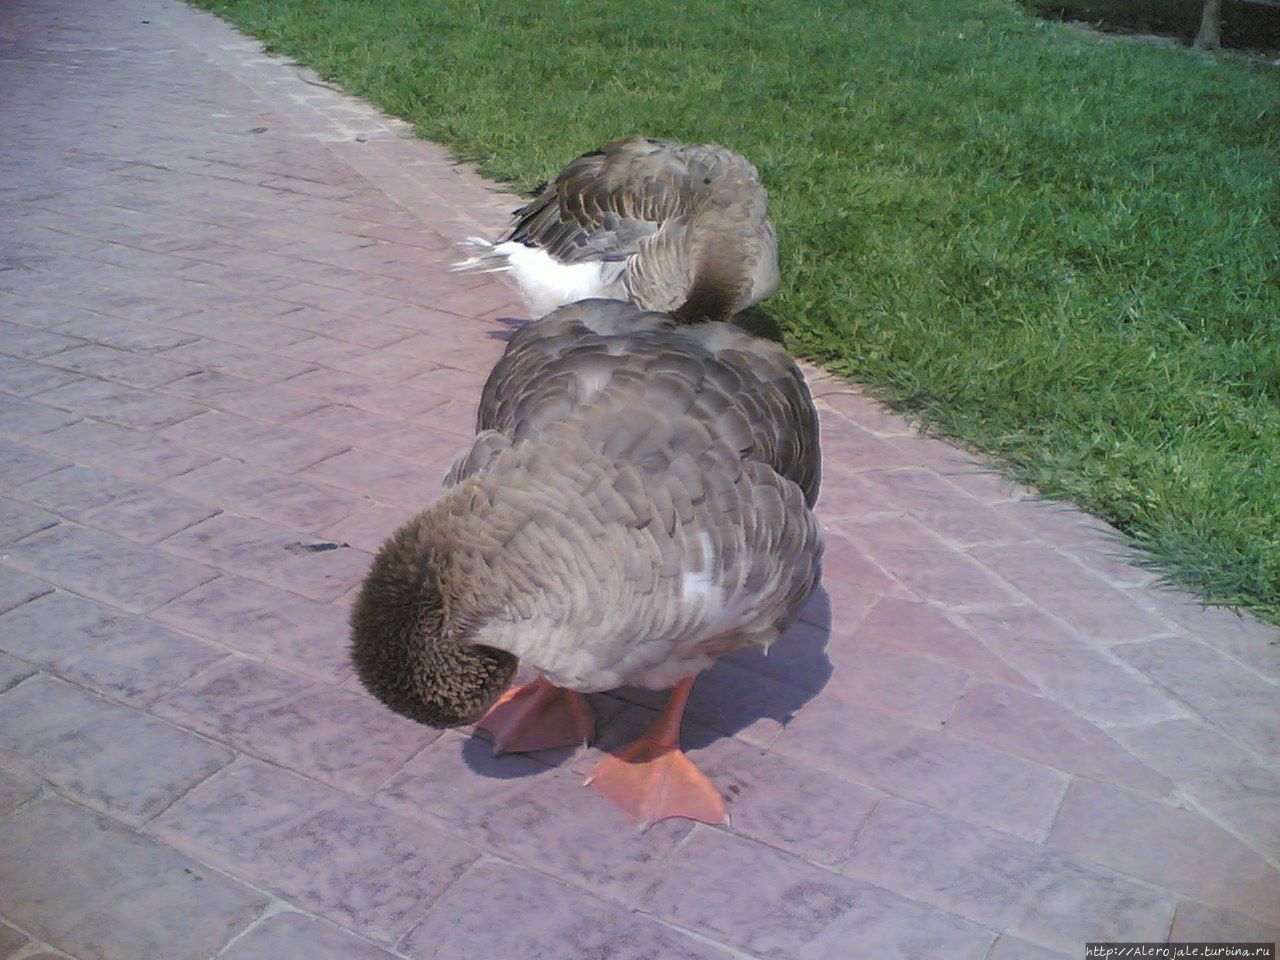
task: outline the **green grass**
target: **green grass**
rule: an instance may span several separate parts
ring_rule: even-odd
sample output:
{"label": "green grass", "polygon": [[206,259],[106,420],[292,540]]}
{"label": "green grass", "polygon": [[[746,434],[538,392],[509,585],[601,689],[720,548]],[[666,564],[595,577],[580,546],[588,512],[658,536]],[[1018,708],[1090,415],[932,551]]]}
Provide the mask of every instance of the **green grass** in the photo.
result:
{"label": "green grass", "polygon": [[415,123],[422,136],[443,141],[493,176],[529,189],[582,151],[629,132],[726,143],[750,155],[766,180],[783,250],[783,287],[770,305],[791,347],[912,410],[933,430],[991,454],[1015,477],[1109,519],[1133,537],[1165,574],[1216,602],[1244,604],[1275,620],[1280,614],[1280,70],[1227,58],[1126,43],[1105,43],[1035,18],[1011,0],[660,0],[637,4],[611,0],[199,0],[349,90]]}

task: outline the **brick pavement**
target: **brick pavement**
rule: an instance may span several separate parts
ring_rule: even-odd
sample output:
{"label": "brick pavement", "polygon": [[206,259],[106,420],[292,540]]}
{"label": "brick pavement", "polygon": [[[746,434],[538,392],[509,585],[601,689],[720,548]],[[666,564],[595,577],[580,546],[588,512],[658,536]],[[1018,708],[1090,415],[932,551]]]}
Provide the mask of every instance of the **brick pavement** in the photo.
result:
{"label": "brick pavement", "polygon": [[[159,960],[317,958],[901,958],[1023,960],[1080,956],[1085,939],[1275,938],[1280,925],[1280,774],[1277,770],[1277,631],[1157,588],[1100,524],[1070,509],[1042,504],[831,379],[813,376],[822,411],[827,479],[819,511],[831,539],[824,589],[771,655],[736,654],[698,682],[685,734],[692,753],[731,800],[732,831],[668,821],[642,836],[578,783],[590,756],[491,757],[484,742],[399,720],[358,690],[345,659],[345,604],[382,536],[433,495],[448,459],[466,442],[480,383],[519,308],[502,280],[447,271],[458,238],[496,229],[513,203],[429,145],[201,14],[162,0],[12,0],[0,7],[0,243],[0,957]],[[645,724],[656,700],[641,690],[600,698],[604,748]]]}

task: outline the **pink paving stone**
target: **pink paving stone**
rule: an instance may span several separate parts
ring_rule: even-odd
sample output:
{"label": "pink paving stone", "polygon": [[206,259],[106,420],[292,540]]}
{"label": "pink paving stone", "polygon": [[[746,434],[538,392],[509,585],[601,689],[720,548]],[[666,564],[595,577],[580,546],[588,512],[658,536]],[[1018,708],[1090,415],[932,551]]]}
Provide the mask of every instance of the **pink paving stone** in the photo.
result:
{"label": "pink paving stone", "polygon": [[985,565],[1007,579],[1044,608],[1090,638],[1110,643],[1142,638],[1167,631],[1167,624],[1120,590],[1058,551],[1040,543],[1008,546],[975,547],[968,551]]}
{"label": "pink paving stone", "polygon": [[37,784],[4,770],[0,770],[0,817],[6,816],[21,805],[39,794],[41,790]]}
{"label": "pink paving stone", "polygon": [[300,906],[374,939],[395,943],[478,855],[473,849],[390,812],[357,801],[305,779],[258,762],[242,761],[195,789],[156,820],[149,832],[199,859],[282,895]]}
{"label": "pink paving stone", "polygon": [[511,796],[539,783],[551,781],[556,775],[552,768],[528,755],[510,754],[494,756],[490,742],[458,731],[446,731],[433,743],[412,759],[373,796],[376,803],[454,833],[479,846],[487,833],[485,824],[469,813],[473,810],[501,810]]}
{"label": "pink paving stone", "polygon": [[659,880],[650,887],[641,901],[642,908],[679,926],[761,956],[815,960],[854,954],[891,960],[980,960],[985,957],[995,935],[960,919],[854,879],[838,876],[769,848],[699,826],[691,840],[670,857]]}
{"label": "pink paving stone", "polygon": [[326,405],[294,421],[290,426],[318,435],[338,440],[350,445],[361,445],[373,450],[386,438],[396,437],[407,429],[419,429],[416,423],[410,428],[403,421],[395,420],[349,406],[334,403]]}
{"label": "pink paving stone", "polygon": [[871,432],[879,436],[915,436],[916,431],[905,418],[892,414],[886,406],[870,397],[853,385],[833,377],[828,382],[818,387],[815,392],[824,405],[863,430]]}
{"label": "pink paving stone", "polygon": [[883,518],[849,525],[843,531],[882,568],[890,575],[926,599],[955,608],[983,608],[1018,602],[1020,596],[980,565],[936,536],[916,521],[906,518]]}
{"label": "pink paving stone", "polygon": [[797,614],[798,626],[793,626],[791,636],[802,629],[816,631],[824,636],[831,632],[847,634],[855,630],[881,598],[878,594],[835,581],[822,582]]}
{"label": "pink paving stone", "polygon": [[359,375],[331,370],[316,370],[285,382],[282,386],[309,399],[315,409],[322,405],[322,399],[351,405],[361,409],[395,419],[432,423],[427,413],[439,407],[446,401],[441,396],[414,389],[401,384],[373,381]]}
{"label": "pink paving stone", "polygon": [[995,506],[1024,499],[1033,495],[1030,491],[1002,475],[997,468],[978,464],[958,469],[944,469],[940,472],[951,483],[959,487],[989,506]]}
{"label": "pink paving stone", "polygon": [[198,501],[268,521],[308,530],[324,527],[346,517],[368,501],[364,497],[304,478],[279,473],[269,469],[229,459],[223,459],[170,480],[167,487]]}
{"label": "pink paving stone", "polygon": [[1178,906],[1169,938],[1172,942],[1232,942],[1275,943],[1280,942],[1280,924],[1267,924],[1231,911],[1184,899]]}
{"label": "pink paving stone", "polygon": [[[500,328],[492,328],[467,338],[460,343],[455,339],[451,342],[443,342],[439,336],[416,334],[394,346],[396,351],[430,360],[440,365],[466,371],[484,380],[504,351],[507,342],[500,336],[494,336],[505,332]],[[430,385],[424,384],[427,389],[431,389]]]}
{"label": "pink paving stone", "polygon": [[[18,931],[6,925],[0,924],[0,958],[11,958],[17,954],[19,950],[27,945],[30,941]],[[51,955],[45,954],[46,958]]]}
{"label": "pink paving stone", "polygon": [[210,407],[228,412],[275,422],[286,422],[317,408],[321,403],[313,398],[300,397],[287,391],[283,386],[263,384],[217,372],[204,372],[169,384],[164,387],[165,392],[198,401],[203,405],[199,410]]}
{"label": "pink paving stone", "polygon": [[1280,757],[1280,690],[1272,683],[1207,646],[1189,639],[1167,637],[1143,643],[1128,644],[1115,648],[1117,655],[1167,690],[1202,716],[1265,756]]}
{"label": "pink paving stone", "polygon": [[154,430],[177,423],[201,412],[204,408],[186,400],[98,380],[86,380],[43,393],[40,398],[42,403],[64,408],[77,414],[103,420],[118,426]]}
{"label": "pink paving stone", "polygon": [[383,503],[395,504],[415,512],[438,498],[441,492],[441,480],[456,455],[456,450],[444,448],[434,463],[415,466],[398,459],[365,450],[350,450],[318,463],[302,472],[301,476],[365,495]]}
{"label": "pink paving stone", "polygon": [[317,543],[316,538],[295,530],[224,513],[185,530],[162,542],[161,547],[170,553],[199,559],[231,573],[255,579],[299,593],[312,599],[330,600],[344,593],[362,580],[369,568],[370,556],[350,548],[310,550],[306,545]]}
{"label": "pink paving stone", "polygon": [[40,530],[56,525],[59,519],[51,513],[18,501],[2,498],[0,502],[0,546],[22,538]]}
{"label": "pink paving stone", "polygon": [[825,547],[823,557],[823,585],[835,590],[835,585],[850,585],[876,594],[905,596],[909,594],[898,582],[888,575],[868,557],[865,551],[854,541],[835,532],[824,532]]}
{"label": "pink paving stone", "polygon": [[182,596],[152,613],[152,618],[217,641],[236,650],[271,661],[290,670],[330,683],[339,684],[352,675],[348,651],[348,611],[332,605],[310,600],[281,589],[230,575],[225,575]]}
{"label": "pink paving stone", "polygon": [[820,427],[824,457],[843,471],[851,472],[912,466],[908,455],[871,432],[846,420],[825,413],[819,403]]}
{"label": "pink paving stone", "polygon": [[843,859],[878,798],[872,791],[781,755],[761,751],[732,739],[718,739],[697,754],[696,761],[727,800],[734,832],[814,862],[831,863]]}
{"label": "pink paving stone", "polygon": [[854,705],[911,721],[921,726],[938,729],[946,722],[971,677],[966,671],[909,653],[893,650],[862,639],[859,634],[852,637],[833,637],[826,650],[835,671],[829,685],[832,692]]}
{"label": "pink paving stone", "polygon": [[96,468],[69,466],[43,476],[26,484],[14,491],[15,496],[69,518],[80,520],[89,510],[104,506],[120,498],[145,491],[147,487],[140,482],[119,477]]}
{"label": "pink paving stone", "polygon": [[[380,318],[381,322],[418,332],[433,339],[437,344],[445,342],[459,329],[475,329],[475,323],[460,318],[455,314],[438,311],[425,306],[410,305],[400,307],[385,314]],[[400,342],[409,345],[406,351],[422,355],[422,338],[415,341],[405,340]],[[417,265],[410,268],[416,275],[421,273],[422,268]]]}
{"label": "pink paving stone", "polygon": [[156,549],[139,546],[101,532],[68,524],[64,524],[34,534],[6,548],[8,560],[12,565],[46,578],[58,585],[135,612],[145,612],[213,578],[217,572],[199,563],[165,554]]}
{"label": "pink paving stone", "polygon": [[1068,791],[1049,836],[1048,844],[1185,894],[1203,902],[1235,910],[1272,923],[1280,922],[1280,873],[1229,833],[1198,814],[1148,799],[1113,786],[1076,780]]}
{"label": "pink paving stone", "polygon": [[860,474],[853,473],[842,466],[834,470],[829,468],[824,473],[816,514],[824,525],[836,530],[845,530],[850,524],[877,517],[900,515],[902,511],[887,500],[883,493],[864,480]]}
{"label": "pink paving stone", "polygon": [[795,623],[765,652],[762,648],[752,647],[726,655],[720,662],[735,665],[774,680],[783,682],[808,693],[810,697],[825,685],[832,672],[827,646],[835,642],[824,617],[822,626],[804,622]]}
{"label": "pink paving stone", "polygon": [[[0,322],[0,341],[6,354],[27,358],[36,359],[82,344],[81,340],[45,330],[8,322]],[[0,306],[0,314],[4,308]]]}
{"label": "pink paving stone", "polygon": [[[260,319],[231,316],[214,308],[166,321],[166,325],[190,333],[172,346],[193,342],[195,335],[229,343],[246,348],[271,351],[308,339],[312,335],[305,331],[292,328],[281,323],[265,322]],[[240,371],[246,380],[255,381],[260,380],[255,369]],[[292,304],[287,309],[297,309]]]}
{"label": "pink paving stone", "polygon": [[377,351],[345,341],[322,336],[317,336],[289,349],[289,355],[309,361],[312,367],[326,367],[378,380],[403,381],[420,374],[433,365],[429,362],[417,357],[402,354],[398,343]]}
{"label": "pink paving stone", "polygon": [[1197,720],[1187,719],[1117,730],[1115,736],[1145,762],[1176,781],[1182,790],[1238,835],[1244,837],[1261,852],[1280,861],[1280,771],[1263,765],[1248,752],[1213,728]]}
{"label": "pink paving stone", "polygon": [[[277,290],[274,295],[281,300],[310,307],[332,310],[339,315],[351,314],[361,319],[368,319],[400,305],[393,301],[368,295],[350,293],[333,287],[302,281]],[[310,203],[313,209],[317,208],[316,203]]]}
{"label": "pink paving stone", "polygon": [[[467,402],[475,401],[488,375],[488,371],[481,373],[445,366],[441,366],[425,372],[409,381],[409,385],[433,393]],[[493,352],[493,362],[496,362],[503,352],[499,349]],[[505,347],[500,341],[495,346]]]}
{"label": "pink paving stone", "polygon": [[0,487],[6,490],[14,490],[36,479],[58,470],[66,466],[66,462],[21,444],[0,440]]}
{"label": "pink paving stone", "polygon": [[44,402],[24,399],[0,393],[0,436],[22,439],[47,432],[78,420],[79,416],[48,405]]}
{"label": "pink paving stone", "polygon": [[37,668],[33,665],[5,654],[0,654],[0,693],[3,693],[37,672]]}
{"label": "pink paving stone", "polygon": [[1051,700],[999,685],[983,683],[970,688],[960,700],[947,725],[952,734],[1077,775],[1102,782],[1120,784],[1156,797],[1167,795],[1175,784],[1146,765],[1101,730]]}
{"label": "pink paving stone", "polygon": [[[843,860],[879,796],[875,792],[790,757],[766,751],[733,738],[720,736],[687,719],[682,727],[682,745],[687,754],[710,779],[726,802],[733,832],[818,863],[833,864]],[[638,739],[653,720],[656,712],[630,704],[616,715],[601,719],[598,739],[580,756],[574,757],[569,768],[586,778],[606,753]]]}
{"label": "pink paving stone", "polygon": [[0,612],[8,611],[51,591],[52,587],[47,582],[0,565]]}
{"label": "pink paving stone", "polygon": [[165,358],[192,365],[201,370],[217,372],[259,383],[275,383],[314,369],[314,365],[273,352],[269,353],[203,338],[167,351],[161,355]]}
{"label": "pink paving stone", "polygon": [[83,521],[90,525],[138,543],[151,544],[218,514],[218,508],[199,503],[157,488],[148,488],[116,499],[104,505],[87,510],[82,515]]}
{"label": "pink paving stone", "polygon": [[1280,681],[1280,627],[1223,607],[1207,607],[1190,595],[1175,591],[1154,588],[1134,592],[1161,615],[1179,625],[1191,638],[1207,644],[1274,680]]}
{"label": "pink paving stone", "polygon": [[[372,350],[390,348],[409,335],[409,331],[374,320],[350,317],[339,313],[311,308],[306,308],[281,317],[282,322],[304,329],[317,335],[348,342],[368,348],[366,355]],[[385,379],[400,379],[395,376]]]}
{"label": "pink paving stone", "polygon": [[167,960],[206,960],[248,925],[268,902],[265,896],[124,827],[55,797],[32,804],[0,822],[0,913],[59,949],[86,960],[136,960],[143,957],[163,957]]}
{"label": "pink paving stone", "polygon": [[186,448],[144,431],[133,430],[93,420],[85,420],[33,438],[29,442],[67,458],[114,472],[151,481],[160,480],[194,469],[216,459],[214,455]]}
{"label": "pink paving stone", "polygon": [[47,390],[79,381],[81,377],[45,363],[16,358],[0,354],[0,385],[7,393],[25,397]]}
{"label": "pink paving stone", "polygon": [[151,707],[152,712],[243,751],[353,793],[368,794],[394,774],[411,757],[438,736],[438,731],[395,716],[368,696],[346,691],[248,659],[234,658],[211,668],[182,687],[158,699]]}
{"label": "pink paving stone", "polygon": [[182,363],[152,355],[135,353],[95,344],[76,348],[59,353],[47,361],[59,367],[97,378],[114,381],[141,388],[152,388],[199,372],[199,368],[187,363]]}
{"label": "pink paving stone", "polygon": [[1085,940],[1161,940],[1173,914],[1175,897],[1104,869],[1090,867],[1060,853],[905,802],[891,799],[880,803],[865,826],[843,871],[906,896],[1063,952],[1077,951]]}
{"label": "pink paving stone", "polygon": [[685,960],[728,960],[729,954],[699,942],[657,921],[594,899],[585,893],[520,867],[491,861],[479,864],[437,902],[401,945],[401,951],[416,960],[469,960],[510,955],[516,939],[520,955],[545,960],[656,960],[669,957]]}
{"label": "pink paving stone", "polygon": [[896,598],[883,598],[868,614],[854,634],[855,640],[915,654],[924,658],[958,667],[979,678],[1030,690],[1032,686],[1022,675],[985,646],[978,637],[947,619],[940,610],[926,603]]}
{"label": "pink paving stone", "polygon": [[425,423],[436,431],[450,434],[465,438],[469,441],[475,434],[478,400],[478,395],[475,400],[465,401],[451,399],[432,409],[424,419]]}
{"label": "pink paving stone", "polygon": [[861,708],[827,693],[806,706],[776,740],[773,749],[884,792],[946,810],[977,823],[986,824],[1027,839],[1039,839],[1049,825],[1067,779],[1058,771],[943,733],[927,730]]}
{"label": "pink paving stone", "polygon": [[346,445],[320,439],[289,426],[270,424],[218,411],[209,411],[164,431],[164,436],[189,446],[267,467],[280,473],[293,473],[346,450]]}
{"label": "pink paving stone", "polygon": [[345,542],[358,549],[373,554],[377,553],[390,535],[412,516],[412,512],[404,508],[375,504],[358,511],[345,519],[322,531],[323,535],[338,542]]}
{"label": "pink paving stone", "polygon": [[1015,937],[999,936],[986,960],[1074,960],[1074,955],[1069,955],[1047,950]]}
{"label": "pink paving stone", "polygon": [[[55,325],[58,332],[124,350],[133,350],[149,353],[156,353],[189,342],[192,338],[188,335],[147,323],[90,313],[85,313]],[[138,316],[147,311],[140,310],[139,304],[131,304],[128,309],[131,315]],[[161,312],[171,312],[161,306]]]}
{"label": "pink paving stone", "polygon": [[95,602],[57,590],[0,616],[0,648],[110,698],[137,706],[145,706],[166,690],[174,689],[227,654],[222,649]]}
{"label": "pink paving stone", "polygon": [[1105,724],[1151,722],[1179,716],[1183,711],[1108,651],[1100,649],[1031,605],[965,614],[962,618],[970,630],[988,647],[1054,699],[1089,720]]}
{"label": "pink paving stone", "polygon": [[395,960],[392,955],[323,921],[297,913],[282,913],[269,918],[254,927],[219,955],[219,960],[284,960],[288,958],[311,960]]}
{"label": "pink paving stone", "polygon": [[654,877],[664,860],[692,828],[688,821],[667,820],[639,836],[634,822],[582,784],[582,776],[566,770],[552,770],[524,756],[493,757],[490,742],[448,733],[412,761],[376,796],[377,802],[498,855],[522,863],[537,864],[538,869],[612,901],[629,904],[639,890]]}
{"label": "pink paving stone", "polygon": [[[762,748],[773,741],[785,723],[819,691],[829,676],[829,665],[822,658],[800,665],[784,680],[775,679],[752,668],[750,661],[739,660],[733,661],[723,660],[699,675],[690,695],[686,712],[688,718],[718,732],[734,736]],[[665,702],[666,694],[639,688],[625,688],[616,694],[623,698],[655,709]]]}
{"label": "pink paving stone", "polygon": [[1059,502],[1029,499],[1000,505],[996,512],[1008,520],[1021,525],[1045,541],[1066,552],[1115,586],[1129,586],[1151,583],[1157,574],[1136,564],[1142,555],[1130,548],[1121,534],[1103,521],[1088,514],[1071,505]]}
{"label": "pink paving stone", "polygon": [[161,721],[111,703],[61,681],[46,677],[35,677],[0,696],[0,759],[22,772],[49,781],[89,807],[135,825],[149,820],[182,794],[232,760],[232,752]]}
{"label": "pink paving stone", "polygon": [[858,476],[889,501],[924,523],[933,531],[954,543],[965,544],[1016,542],[1028,539],[1027,531],[1010,522],[969,494],[950,484],[931,470],[919,469],[903,469],[887,471],[869,471]]}
{"label": "pink paving stone", "polygon": [[361,442],[362,447],[401,458],[420,470],[424,476],[433,476],[437,487],[443,484],[444,476],[463,451],[468,451],[475,436],[475,416],[472,410],[470,426],[472,431],[465,436],[443,430],[434,430],[418,424],[405,425],[394,433],[382,436],[373,442]]}

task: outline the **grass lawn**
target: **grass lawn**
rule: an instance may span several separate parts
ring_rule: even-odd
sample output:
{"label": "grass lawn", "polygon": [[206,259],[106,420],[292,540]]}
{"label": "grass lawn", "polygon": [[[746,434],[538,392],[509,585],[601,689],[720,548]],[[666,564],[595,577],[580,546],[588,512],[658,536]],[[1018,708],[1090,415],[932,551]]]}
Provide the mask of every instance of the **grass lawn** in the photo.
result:
{"label": "grass lawn", "polygon": [[1130,533],[1165,574],[1216,602],[1240,603],[1280,621],[1280,69],[1185,51],[1097,39],[1036,18],[1010,0],[651,0],[197,0],[338,84],[415,123],[422,136],[443,141],[491,175],[529,189],[582,151],[627,133],[723,142],[751,156],[767,181],[783,254],[783,287],[769,305],[795,350],[865,384],[940,432],[988,453],[1016,477],[1049,495],[1072,499]]}

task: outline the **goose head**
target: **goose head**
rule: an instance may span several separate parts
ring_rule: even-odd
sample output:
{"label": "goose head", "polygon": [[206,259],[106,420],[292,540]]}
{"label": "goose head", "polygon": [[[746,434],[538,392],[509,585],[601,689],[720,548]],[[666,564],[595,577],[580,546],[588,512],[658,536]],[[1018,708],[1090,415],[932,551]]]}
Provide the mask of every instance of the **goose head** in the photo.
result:
{"label": "goose head", "polygon": [[466,642],[475,630],[457,595],[442,582],[440,553],[431,545],[435,539],[430,512],[415,517],[388,540],[374,561],[351,612],[351,655],[360,681],[370,693],[393,711],[416,721],[435,727],[461,726],[478,720],[513,681],[519,660],[508,652]]}

